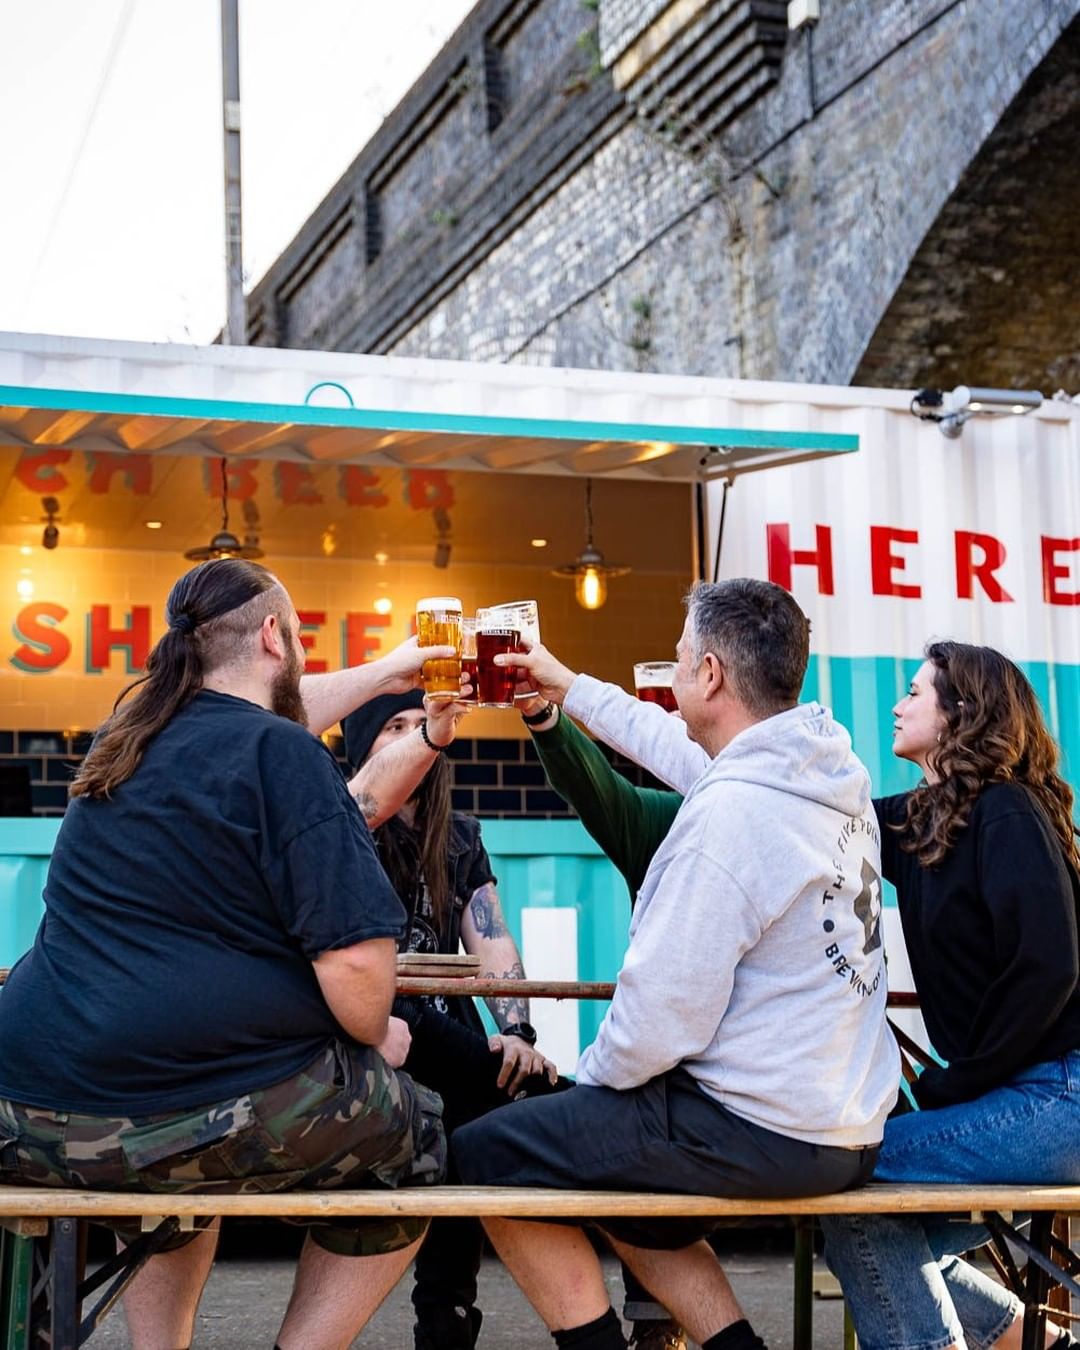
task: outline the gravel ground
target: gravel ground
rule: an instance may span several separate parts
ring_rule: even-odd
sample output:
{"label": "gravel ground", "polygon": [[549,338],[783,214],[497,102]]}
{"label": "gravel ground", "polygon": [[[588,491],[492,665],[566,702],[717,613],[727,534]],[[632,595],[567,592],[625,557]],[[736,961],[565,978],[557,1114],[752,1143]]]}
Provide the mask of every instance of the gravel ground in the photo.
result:
{"label": "gravel ground", "polygon": [[[228,1246],[209,1278],[196,1325],[193,1350],[270,1350],[291,1289],[293,1261],[280,1255],[230,1256]],[[792,1261],[789,1242],[780,1234],[768,1234],[764,1240],[725,1247],[722,1260],[742,1305],[771,1350],[783,1350],[791,1345],[791,1305]],[[481,1273],[480,1300],[485,1319],[477,1350],[551,1350],[552,1340],[499,1262],[489,1257]],[[409,1296],[411,1280],[407,1277],[401,1281],[355,1344],[375,1350],[412,1350],[412,1312]],[[814,1299],[814,1350],[840,1350],[842,1343],[842,1305],[839,1299]],[[122,1313],[115,1309],[90,1341],[95,1350],[126,1350],[130,1345]],[[616,1308],[621,1307],[621,1285],[617,1263],[607,1258],[604,1269]]]}

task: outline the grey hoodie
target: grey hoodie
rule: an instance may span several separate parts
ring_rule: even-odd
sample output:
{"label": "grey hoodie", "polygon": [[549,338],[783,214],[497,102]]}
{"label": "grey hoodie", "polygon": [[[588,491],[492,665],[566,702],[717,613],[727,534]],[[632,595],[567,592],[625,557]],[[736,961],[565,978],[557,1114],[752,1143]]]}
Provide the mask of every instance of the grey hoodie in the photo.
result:
{"label": "grey hoodie", "polygon": [[629,945],[610,1009],[578,1065],[578,1083],[626,1090],[681,1064],[705,1090],[737,1115],[791,1138],[839,1147],[878,1143],[899,1086],[899,1055],[885,1019],[886,986],[880,926],[881,891],[879,838],[867,771],[853,753],[847,732],[816,704],[801,705],[740,732],[714,760],[689,741],[682,721],[584,675],[576,680],[564,706],[605,739],[669,780],[686,799],[646,875],[635,906]]}

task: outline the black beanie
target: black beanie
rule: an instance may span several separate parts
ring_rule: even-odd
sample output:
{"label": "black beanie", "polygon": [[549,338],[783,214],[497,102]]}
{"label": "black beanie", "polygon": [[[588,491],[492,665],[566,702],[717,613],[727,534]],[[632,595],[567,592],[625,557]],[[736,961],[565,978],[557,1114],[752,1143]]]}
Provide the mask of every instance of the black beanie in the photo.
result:
{"label": "black beanie", "polygon": [[346,716],[341,723],[345,746],[345,756],[353,771],[357,771],[369,755],[373,743],[388,721],[399,713],[409,709],[423,707],[423,691],[415,689],[403,694],[387,694],[376,696]]}

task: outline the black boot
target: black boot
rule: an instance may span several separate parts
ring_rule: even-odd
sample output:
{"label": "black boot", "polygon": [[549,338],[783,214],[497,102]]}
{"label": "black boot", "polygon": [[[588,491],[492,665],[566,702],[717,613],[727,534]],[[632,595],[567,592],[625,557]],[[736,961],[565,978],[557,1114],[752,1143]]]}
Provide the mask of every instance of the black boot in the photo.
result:
{"label": "black boot", "polygon": [[478,1308],[426,1306],[422,1310],[414,1327],[414,1350],[474,1350],[482,1321],[482,1313]]}

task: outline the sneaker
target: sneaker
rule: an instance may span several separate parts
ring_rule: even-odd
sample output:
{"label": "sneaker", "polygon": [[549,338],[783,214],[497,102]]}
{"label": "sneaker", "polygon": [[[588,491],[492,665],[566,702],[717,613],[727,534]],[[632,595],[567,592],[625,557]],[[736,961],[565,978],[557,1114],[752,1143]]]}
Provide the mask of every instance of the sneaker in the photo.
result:
{"label": "sneaker", "polygon": [[685,1333],[672,1319],[659,1319],[633,1322],[629,1345],[632,1350],[687,1350],[687,1341]]}
{"label": "sneaker", "polygon": [[483,1318],[480,1310],[474,1307],[468,1308],[459,1306],[447,1308],[425,1308],[422,1317],[414,1326],[414,1350],[474,1350]]}

